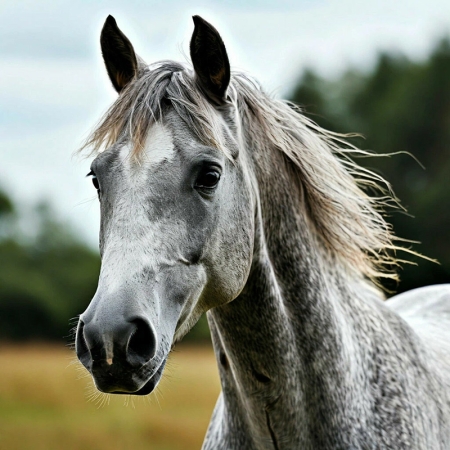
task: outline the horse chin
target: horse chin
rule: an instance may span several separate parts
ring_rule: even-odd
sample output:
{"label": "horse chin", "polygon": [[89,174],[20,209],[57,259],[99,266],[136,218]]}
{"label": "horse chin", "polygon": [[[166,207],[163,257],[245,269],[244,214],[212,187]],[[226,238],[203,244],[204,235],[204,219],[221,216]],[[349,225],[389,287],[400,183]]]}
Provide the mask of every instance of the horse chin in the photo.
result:
{"label": "horse chin", "polygon": [[109,394],[126,395],[134,395],[143,396],[152,393],[161,380],[162,375],[167,359],[165,359],[161,364],[155,373],[140,387],[136,389],[131,386],[124,387],[116,384],[118,383],[111,384],[102,382],[104,379],[97,379],[94,377],[95,384],[97,389],[101,392]]}
{"label": "horse chin", "polygon": [[154,375],[137,391],[131,394],[134,395],[138,395],[140,396],[147,395],[153,392],[153,391],[159,383],[160,380],[167,360],[164,360],[163,362]]}

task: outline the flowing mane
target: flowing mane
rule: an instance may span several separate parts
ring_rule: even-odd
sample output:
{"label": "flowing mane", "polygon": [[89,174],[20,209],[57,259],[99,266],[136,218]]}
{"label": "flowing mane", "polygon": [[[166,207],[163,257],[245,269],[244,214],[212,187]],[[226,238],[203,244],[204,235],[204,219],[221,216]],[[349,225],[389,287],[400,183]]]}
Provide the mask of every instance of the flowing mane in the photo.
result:
{"label": "flowing mane", "polygon": [[[244,145],[250,145],[262,152],[282,151],[296,167],[300,181],[304,189],[308,210],[317,235],[331,258],[339,261],[351,272],[365,276],[375,282],[380,277],[397,279],[397,274],[391,270],[399,263],[392,253],[401,248],[394,244],[395,238],[390,226],[383,217],[383,208],[397,206],[397,202],[390,189],[389,185],[383,178],[360,166],[351,159],[352,155],[369,155],[343,140],[346,136],[325,130],[303,115],[300,108],[289,102],[273,98],[265,93],[255,81],[240,73],[233,72],[228,92],[230,100],[236,109],[237,126]],[[192,69],[172,61],[165,61],[146,66],[140,64],[139,75],[128,84],[88,138],[83,147],[92,149],[93,155],[114,144],[122,135],[127,134],[133,143],[133,156],[139,157],[151,124],[161,119],[170,104],[202,143],[227,151],[223,142],[222,119],[215,109],[199,89]],[[381,196],[371,196],[366,191],[381,192]]]}

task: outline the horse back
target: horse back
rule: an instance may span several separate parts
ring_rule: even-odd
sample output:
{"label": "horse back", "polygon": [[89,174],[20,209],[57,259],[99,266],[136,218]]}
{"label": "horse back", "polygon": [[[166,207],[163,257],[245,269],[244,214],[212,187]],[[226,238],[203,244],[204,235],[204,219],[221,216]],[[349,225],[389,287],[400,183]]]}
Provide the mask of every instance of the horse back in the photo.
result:
{"label": "horse back", "polygon": [[[423,342],[426,347],[433,351],[439,359],[436,363],[450,369],[450,284],[443,284],[424,287],[411,290],[393,297],[386,302],[386,305],[392,309],[406,321]],[[448,374],[448,381],[450,384],[450,374]]]}

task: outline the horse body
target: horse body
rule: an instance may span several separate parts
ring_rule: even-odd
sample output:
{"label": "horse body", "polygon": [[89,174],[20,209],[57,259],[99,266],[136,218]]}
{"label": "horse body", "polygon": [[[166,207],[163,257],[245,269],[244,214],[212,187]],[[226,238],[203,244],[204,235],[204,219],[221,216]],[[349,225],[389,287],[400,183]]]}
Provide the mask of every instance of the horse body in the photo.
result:
{"label": "horse body", "polygon": [[382,294],[370,280],[382,275],[380,267],[393,262],[385,252],[393,247],[390,230],[375,207],[380,200],[370,198],[357,186],[354,176],[373,188],[377,178],[353,164],[335,142],[336,137],[318,128],[285,103],[270,98],[244,76],[230,73],[225,47],[215,28],[196,16],[191,48],[194,71],[168,61],[147,67],[135,54],[132,45],[109,17],[101,36],[105,65],[119,97],[89,142],[97,147],[106,144],[91,166],[101,204],[102,219],[100,246],[103,260],[98,289],[88,309],[80,316],[76,345],[79,359],[91,373],[98,388],[105,392],[145,395],[152,391],[160,380],[171,345],[182,337],[203,313],[207,312],[221,379],[222,390],[205,439],[204,449],[450,449],[450,354],[449,285],[420,290],[384,302]]}

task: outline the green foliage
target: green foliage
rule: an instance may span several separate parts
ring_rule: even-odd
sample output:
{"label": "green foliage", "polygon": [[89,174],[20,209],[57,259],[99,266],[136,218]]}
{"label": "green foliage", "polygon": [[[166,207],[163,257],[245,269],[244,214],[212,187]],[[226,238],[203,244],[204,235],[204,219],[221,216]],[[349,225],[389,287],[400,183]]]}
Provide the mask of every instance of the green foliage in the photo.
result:
{"label": "green foliage", "polygon": [[0,239],[5,237],[11,234],[14,220],[15,218],[15,209],[12,201],[5,193],[0,190]]}
{"label": "green foliage", "polygon": [[410,61],[400,55],[381,54],[372,73],[363,74],[350,71],[334,82],[322,79],[310,71],[301,79],[292,97],[293,101],[305,107],[307,113],[311,111],[312,118],[320,125],[333,131],[362,133],[367,140],[358,139],[354,144],[379,154],[405,152],[396,156],[358,160],[362,164],[383,175],[393,186],[394,190],[409,214],[393,213],[388,219],[393,225],[398,236],[421,242],[421,245],[413,245],[414,249],[429,257],[439,259],[440,265],[414,258],[415,266],[405,265],[401,273],[402,282],[399,286],[387,285],[388,289],[396,289],[401,292],[419,286],[450,281],[450,192],[448,178],[450,171],[450,43],[448,39],[443,39],[426,62],[419,63]]}
{"label": "green foliage", "polygon": [[3,218],[3,217],[11,214],[14,210],[13,204],[10,198],[4,193],[0,191],[0,217]]}
{"label": "green foliage", "polygon": [[[36,226],[37,232],[34,239],[26,239],[22,236],[6,236],[0,242],[0,339],[60,339],[69,335],[69,319],[75,317],[84,310],[96,289],[100,263],[98,255],[79,241],[66,225],[58,222],[53,216],[50,208],[44,203],[37,207],[38,218]],[[11,205],[9,209],[13,211],[13,203],[3,192],[0,197],[8,200],[3,203]],[[6,218],[0,217],[0,227]]]}

